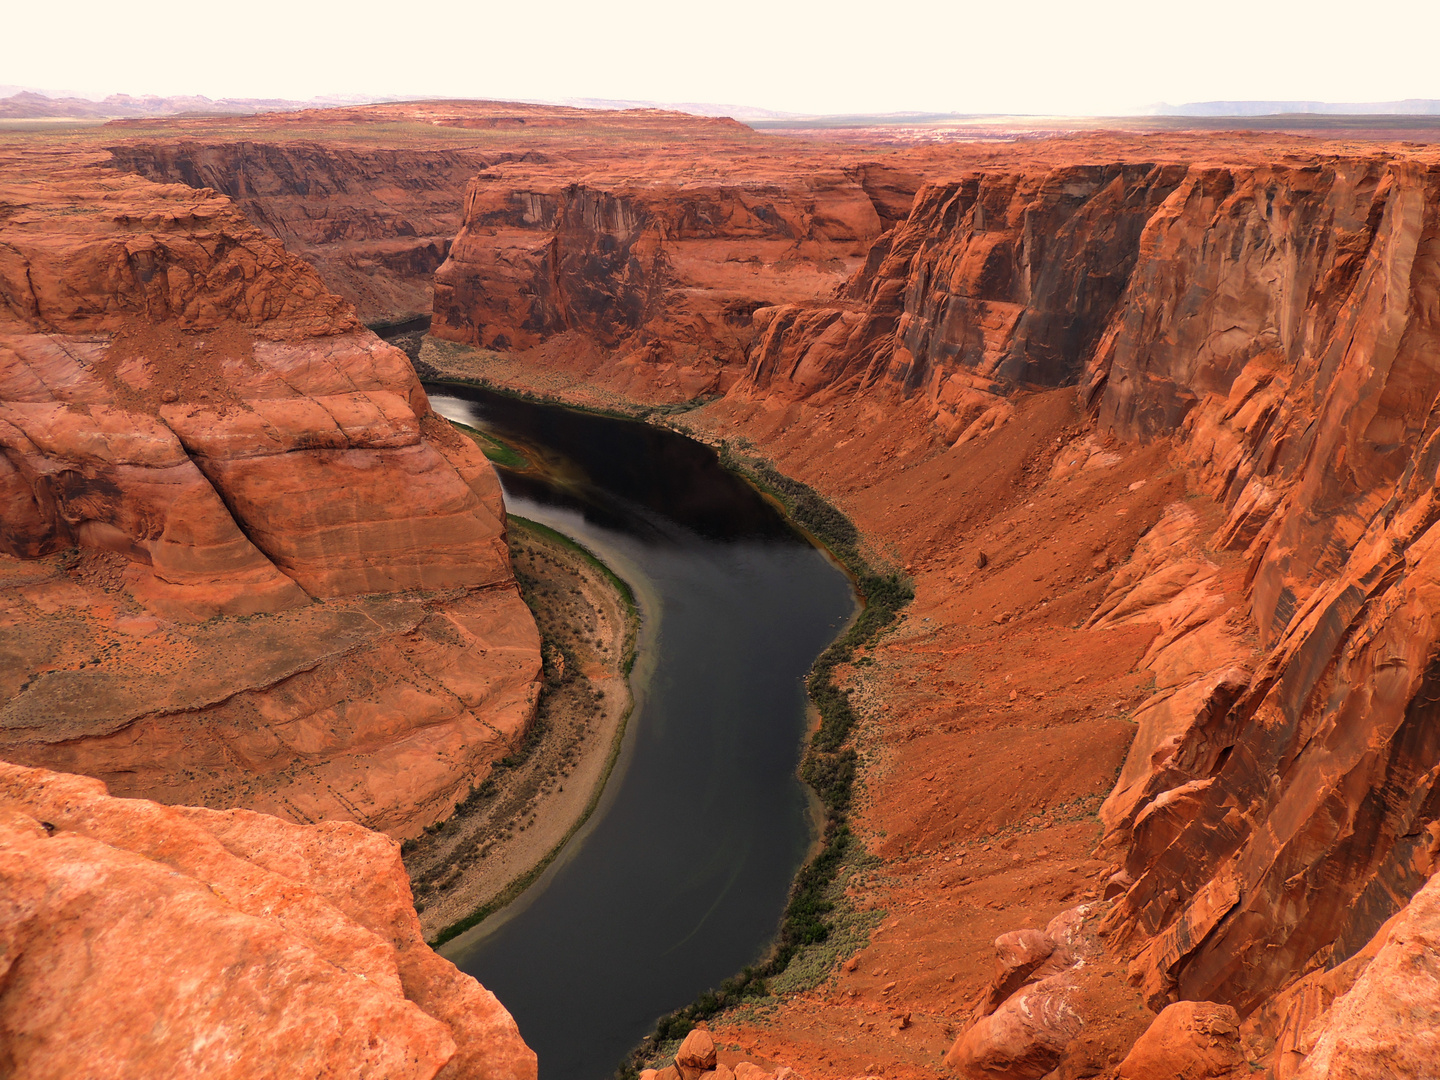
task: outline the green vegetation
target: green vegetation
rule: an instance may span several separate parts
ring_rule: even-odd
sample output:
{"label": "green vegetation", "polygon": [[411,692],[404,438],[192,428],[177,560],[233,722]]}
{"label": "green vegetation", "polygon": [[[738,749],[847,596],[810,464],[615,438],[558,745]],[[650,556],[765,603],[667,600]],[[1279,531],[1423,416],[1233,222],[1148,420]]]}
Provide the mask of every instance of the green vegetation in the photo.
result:
{"label": "green vegetation", "polygon": [[[630,585],[616,574],[609,566],[589,549],[569,536],[539,522],[514,514],[507,514],[510,525],[532,533],[555,544],[572,550],[602,574],[621,597],[626,610],[629,625],[625,642],[622,669],[627,676],[632,672],[636,657],[636,643],[639,619],[639,610],[635,595]],[[567,663],[572,663],[572,658],[567,658]]]}
{"label": "green vegetation", "polygon": [[516,448],[490,434],[457,421],[450,420],[451,425],[469,435],[479,446],[486,458],[498,466],[516,471],[527,471],[531,466],[530,460]]}
{"label": "green vegetation", "polygon": [[820,718],[801,764],[800,774],[818,795],[825,815],[818,853],[798,873],[770,958],[658,1021],[655,1030],[637,1047],[616,1073],[623,1080],[638,1076],[639,1069],[659,1060],[698,1023],[726,1010],[814,987],[832,972],[839,957],[862,948],[883,913],[854,911],[845,901],[845,889],[851,875],[876,863],[849,828],[848,818],[859,758],[847,743],[858,719],[847,691],[834,682],[834,672],[894,622],[900,610],[913,599],[913,588],[899,572],[876,570],[862,552],[860,532],[845,514],[807,485],[782,474],[768,461],[736,453],[728,443],[721,443],[720,461],[782,505],[792,522],[829,551],[849,572],[865,606],[844,634],[820,655],[807,678],[807,690]]}
{"label": "green vegetation", "polygon": [[[776,994],[802,991],[817,985],[832,972],[839,957],[861,949],[883,912],[856,912],[846,903],[845,888],[852,875],[876,863],[849,829],[849,812],[859,759],[849,740],[858,718],[847,692],[833,681],[837,667],[855,660],[856,651],[885,631],[914,596],[910,581],[895,568],[873,565],[879,561],[866,553],[860,531],[844,513],[809,486],[784,474],[770,462],[723,441],[718,451],[721,464],[741,476],[782,508],[792,523],[835,558],[848,572],[864,606],[844,634],[820,655],[807,678],[807,690],[820,718],[801,762],[800,775],[815,791],[825,812],[818,852],[797,875],[770,958],[695,999],[691,1004],[664,1017],[618,1069],[617,1077],[633,1078],[700,1022],[734,1007],[762,1006]],[[619,418],[655,422],[709,403],[709,397],[666,406],[638,407],[627,410],[582,406],[478,379],[448,377],[434,382],[468,384],[530,401]]]}

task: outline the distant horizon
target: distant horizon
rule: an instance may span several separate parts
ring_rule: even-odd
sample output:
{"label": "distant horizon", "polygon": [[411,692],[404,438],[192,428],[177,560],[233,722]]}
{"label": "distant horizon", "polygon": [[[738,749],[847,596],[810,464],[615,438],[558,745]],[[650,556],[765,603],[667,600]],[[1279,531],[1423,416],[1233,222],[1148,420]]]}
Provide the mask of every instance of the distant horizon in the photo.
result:
{"label": "distant horizon", "polygon": [[1414,98],[1387,101],[1341,102],[1302,100],[1266,100],[1218,99],[1201,102],[1155,103],[1139,111],[1116,113],[1012,112],[970,112],[909,109],[863,112],[810,113],[778,110],[752,104],[600,98],[532,98],[504,96],[322,94],[304,100],[260,95],[212,97],[203,93],[145,94],[117,90],[102,94],[76,92],[31,86],[0,85],[0,103],[25,95],[39,96],[51,101],[77,101],[100,105],[113,101],[166,103],[196,100],[220,106],[269,106],[259,111],[293,111],[305,108],[332,108],[428,101],[468,101],[544,105],[601,110],[651,108],[711,117],[779,121],[853,119],[925,121],[980,118],[1137,119],[1146,117],[1223,119],[1229,117],[1335,116],[1339,117],[1440,116],[1440,98]]}
{"label": "distant horizon", "polygon": [[718,103],[731,108],[807,116],[921,114],[1107,117],[1152,115],[1160,102],[1382,103],[1440,99],[1440,78],[1429,51],[1440,32],[1440,4],[1398,0],[1387,9],[1387,22],[1404,32],[1387,36],[1381,64],[1360,49],[1350,8],[1337,0],[1215,0],[1202,14],[1135,0],[1105,0],[1081,7],[1064,0],[1035,0],[1022,15],[979,0],[900,0],[882,13],[862,0],[732,0],[722,10],[642,0],[616,0],[608,5],[555,0],[542,11],[493,0],[436,0],[414,16],[373,0],[354,0],[342,10],[310,0],[252,0],[241,19],[228,10],[157,0],[138,10],[98,0],[73,0],[65,5],[24,4],[6,15],[13,48],[0,69],[0,85],[41,88],[92,101],[113,94],[310,101],[321,98]]}

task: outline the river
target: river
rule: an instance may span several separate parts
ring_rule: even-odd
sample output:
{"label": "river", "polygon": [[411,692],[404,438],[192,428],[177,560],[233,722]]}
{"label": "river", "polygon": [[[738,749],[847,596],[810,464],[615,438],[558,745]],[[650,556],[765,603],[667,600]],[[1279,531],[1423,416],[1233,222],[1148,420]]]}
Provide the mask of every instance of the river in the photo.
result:
{"label": "river", "polygon": [[499,437],[528,456],[530,469],[500,470],[509,512],[543,522],[585,544],[633,586],[642,612],[639,658],[632,680],[636,701],[619,760],[597,810],[540,879],[514,903],[441,951],[500,997],[539,1056],[541,1080],[604,1080],[660,1017],[762,957],[780,922],[790,883],[816,834],[807,792],[796,776],[806,727],[803,679],[814,659],[855,613],[856,598],[845,575],[749,486],[720,466],[713,450],[677,434],[644,425],[447,384],[426,386],[436,412]]}

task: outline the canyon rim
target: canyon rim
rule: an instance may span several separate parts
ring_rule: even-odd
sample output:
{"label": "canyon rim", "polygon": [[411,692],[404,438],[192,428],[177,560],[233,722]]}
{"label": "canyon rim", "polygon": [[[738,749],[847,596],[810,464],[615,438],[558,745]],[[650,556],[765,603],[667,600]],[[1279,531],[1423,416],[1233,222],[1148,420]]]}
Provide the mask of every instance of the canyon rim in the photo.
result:
{"label": "canyon rim", "polygon": [[[447,821],[527,738],[545,679],[544,644],[514,579],[499,478],[476,441],[435,414],[420,379],[446,378],[644,418],[707,442],[836,549],[904,580],[914,597],[812,680],[848,718],[824,761],[854,774],[834,823],[852,839],[798,958],[722,1008],[681,1013],[652,1047],[657,1080],[890,1077],[1431,1077],[1440,1061],[1440,961],[1433,875],[1440,852],[1440,732],[1435,721],[1440,361],[1440,156],[1423,129],[1211,130],[1123,123],[945,141],[887,124],[801,133],[659,111],[440,101],[0,131],[0,656],[0,900],[0,1062],[15,1075],[310,1075],[534,1077],[538,1064],[500,1001],[425,946],[398,846]],[[371,331],[429,327],[408,354]]]}

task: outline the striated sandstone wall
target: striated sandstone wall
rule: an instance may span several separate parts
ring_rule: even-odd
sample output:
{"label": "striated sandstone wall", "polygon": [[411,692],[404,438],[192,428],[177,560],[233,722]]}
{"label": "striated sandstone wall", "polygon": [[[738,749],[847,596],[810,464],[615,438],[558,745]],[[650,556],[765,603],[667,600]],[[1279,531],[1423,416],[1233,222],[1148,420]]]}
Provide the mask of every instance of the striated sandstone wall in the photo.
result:
{"label": "striated sandstone wall", "polygon": [[519,738],[533,711],[539,665],[538,635],[511,579],[498,478],[475,446],[434,416],[405,356],[359,328],[352,308],[219,195],[117,174],[100,154],[12,155],[0,193],[0,530],[4,613],[0,756],[104,777],[118,793],[221,806],[246,805],[304,821],[346,817],[405,837],[445,815]]}
{"label": "striated sandstone wall", "polygon": [[218,811],[111,797],[97,780],[0,763],[0,993],[0,1070],[18,1079],[64,1076],[251,1078],[293,1076],[383,1077],[389,1080],[535,1080],[536,1061],[509,1015],[491,993],[425,947],[396,844],[349,823],[300,826],[243,810]]}
{"label": "striated sandstone wall", "polygon": [[352,303],[367,325],[427,315],[431,307],[431,275],[443,262],[460,227],[463,192],[474,173],[515,155],[462,148],[421,148],[346,147],[299,139],[282,143],[226,139],[223,135],[207,141],[134,139],[109,148],[115,166],[158,182],[209,188],[229,196],[251,222],[317,268],[327,287]]}
{"label": "striated sandstone wall", "polygon": [[[1004,419],[1013,384],[1078,385],[1103,430],[1131,439],[1171,438],[1194,487],[1220,502],[1227,515],[1214,535],[1193,537],[1178,506],[1114,579],[1092,624],[1159,623],[1162,631],[1146,658],[1158,691],[1139,711],[1135,745],[1101,817],[1123,861],[1109,924],[1112,942],[1136,955],[1132,971],[1155,1009],[1177,998],[1221,1001],[1249,1014],[1310,965],[1334,966],[1359,950],[1434,871],[1440,800],[1433,702],[1440,599],[1434,562],[1435,415],[1440,389],[1435,359],[1439,174],[1432,167],[1370,158],[1311,167],[1063,170],[1045,177],[991,177],[923,191],[877,267],[851,281],[852,306],[776,313],[738,393],[802,395],[841,386],[924,395],[947,437],[960,443]],[[1243,556],[1246,588],[1240,611],[1207,592],[1207,550]],[[1259,631],[1252,649],[1232,633],[1237,615]],[[1092,451],[1063,448],[1056,467]]]}
{"label": "striated sandstone wall", "polygon": [[486,347],[524,351],[565,332],[616,356],[617,367],[677,363],[712,390],[727,388],[755,337],[752,314],[757,308],[806,299],[835,289],[857,265],[870,244],[902,213],[917,179],[901,170],[874,164],[733,180],[698,180],[678,170],[645,178],[609,177],[575,183],[548,178],[539,184],[518,170],[492,170],[477,177],[466,193],[463,227],[435,278],[435,335]]}

